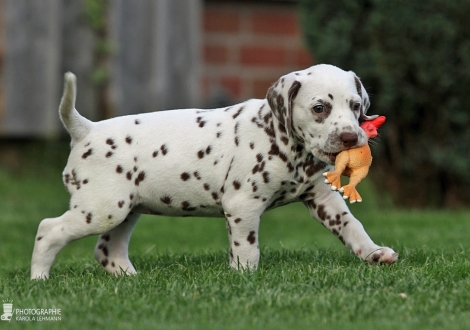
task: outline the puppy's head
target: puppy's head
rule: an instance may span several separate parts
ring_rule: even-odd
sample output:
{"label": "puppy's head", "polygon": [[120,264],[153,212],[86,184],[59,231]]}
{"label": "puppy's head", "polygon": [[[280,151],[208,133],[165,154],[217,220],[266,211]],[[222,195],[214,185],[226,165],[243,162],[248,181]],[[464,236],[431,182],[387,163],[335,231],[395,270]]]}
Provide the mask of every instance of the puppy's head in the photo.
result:
{"label": "puppy's head", "polygon": [[360,122],[374,118],[365,115],[370,104],[368,95],[358,77],[351,71],[347,72],[330,65],[317,65],[308,69],[288,74],[282,77],[268,90],[267,99],[273,113],[284,127],[289,137],[304,145],[315,156],[326,163],[334,163],[337,154],[343,150],[361,146],[367,143],[368,138],[364,132],[359,126]]}

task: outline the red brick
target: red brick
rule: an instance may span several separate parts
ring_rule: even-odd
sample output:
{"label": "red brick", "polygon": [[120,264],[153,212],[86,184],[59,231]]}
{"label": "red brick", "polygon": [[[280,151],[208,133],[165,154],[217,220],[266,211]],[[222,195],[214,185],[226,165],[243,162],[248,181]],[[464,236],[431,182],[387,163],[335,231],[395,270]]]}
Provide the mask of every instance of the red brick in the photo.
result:
{"label": "red brick", "polygon": [[311,66],[314,65],[314,59],[310,53],[306,50],[304,49],[300,49],[295,52],[296,62],[295,64],[301,67],[302,67],[306,68]]}
{"label": "red brick", "polygon": [[204,26],[204,30],[207,32],[228,33],[226,32],[234,33],[238,32],[240,28],[240,18],[238,13],[225,11],[221,10],[211,9],[206,9],[204,13],[204,20],[203,24]]}
{"label": "red brick", "polygon": [[206,63],[215,64],[223,64],[227,62],[228,56],[228,50],[226,46],[214,45],[205,45],[204,48],[204,59]]}
{"label": "red brick", "polygon": [[257,13],[253,14],[252,19],[252,24],[253,32],[257,33],[274,34],[295,35],[300,33],[299,30],[296,16],[294,11],[290,12],[284,13]]}
{"label": "red brick", "polygon": [[250,45],[246,45],[241,47],[240,54],[240,61],[243,65],[254,66],[282,66],[286,64],[286,50],[281,47],[270,47]]}
{"label": "red brick", "polygon": [[220,80],[220,84],[235,97],[239,97],[241,94],[242,82],[240,77],[232,76],[222,76]]}
{"label": "red brick", "polygon": [[253,81],[253,97],[258,98],[265,98],[268,90],[271,86],[272,84],[276,82],[276,79],[271,80],[263,79],[257,79]]}

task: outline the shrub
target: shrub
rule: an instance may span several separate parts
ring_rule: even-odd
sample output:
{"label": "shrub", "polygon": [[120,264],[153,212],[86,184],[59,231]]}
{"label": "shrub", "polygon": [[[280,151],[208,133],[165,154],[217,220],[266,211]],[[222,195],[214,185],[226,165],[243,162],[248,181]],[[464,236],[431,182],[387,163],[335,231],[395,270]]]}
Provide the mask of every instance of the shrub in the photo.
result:
{"label": "shrub", "polygon": [[318,62],[334,64],[344,69],[355,71],[361,78],[371,96],[372,106],[368,113],[386,115],[388,120],[381,131],[381,141],[374,149],[375,158],[371,173],[376,182],[381,182],[381,191],[388,190],[398,204],[412,206],[458,206],[470,203],[470,90],[470,21],[466,16],[470,11],[470,2],[463,0],[394,1],[384,0],[332,0],[328,1],[300,0],[300,18],[307,46]]}

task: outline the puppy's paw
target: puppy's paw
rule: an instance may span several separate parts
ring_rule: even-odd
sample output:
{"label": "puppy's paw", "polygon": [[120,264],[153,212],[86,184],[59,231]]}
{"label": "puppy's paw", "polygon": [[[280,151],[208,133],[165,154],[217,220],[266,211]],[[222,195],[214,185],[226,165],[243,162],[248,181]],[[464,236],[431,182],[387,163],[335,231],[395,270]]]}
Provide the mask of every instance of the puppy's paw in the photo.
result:
{"label": "puppy's paw", "polygon": [[365,256],[364,260],[370,264],[376,265],[377,264],[391,264],[395,263],[398,259],[399,254],[390,248],[386,247],[378,247],[378,248],[374,250],[369,252],[368,255]]}

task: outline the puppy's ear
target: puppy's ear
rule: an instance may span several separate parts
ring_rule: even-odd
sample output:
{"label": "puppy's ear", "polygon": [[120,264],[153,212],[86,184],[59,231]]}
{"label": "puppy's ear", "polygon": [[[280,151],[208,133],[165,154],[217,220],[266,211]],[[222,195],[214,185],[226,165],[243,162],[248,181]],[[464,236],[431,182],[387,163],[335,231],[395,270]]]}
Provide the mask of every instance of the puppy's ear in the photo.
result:
{"label": "puppy's ear", "polygon": [[296,80],[295,74],[291,73],[280,78],[274,85],[269,88],[266,98],[273,113],[286,130],[288,136],[291,136],[292,132],[292,120],[293,102],[301,86],[300,82]]}
{"label": "puppy's ear", "polygon": [[368,116],[366,115],[368,108],[369,110],[370,104],[369,97],[364,87],[359,78],[353,71],[349,71],[349,72],[353,77],[357,92],[361,98],[362,99],[361,114],[360,112],[359,122],[361,123],[365,121],[372,120],[378,117],[378,115]]}

